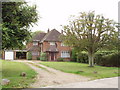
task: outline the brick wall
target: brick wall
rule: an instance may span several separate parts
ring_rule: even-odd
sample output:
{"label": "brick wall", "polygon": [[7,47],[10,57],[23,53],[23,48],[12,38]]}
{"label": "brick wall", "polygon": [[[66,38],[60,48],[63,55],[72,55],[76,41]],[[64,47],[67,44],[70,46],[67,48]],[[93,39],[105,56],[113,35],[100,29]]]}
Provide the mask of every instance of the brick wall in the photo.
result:
{"label": "brick wall", "polygon": [[27,49],[33,46],[33,43],[31,42],[29,42],[26,46]]}
{"label": "brick wall", "polygon": [[[56,54],[56,59],[59,58],[61,58],[61,52],[64,51],[71,51],[71,48],[67,46],[61,46],[61,42],[56,42],[57,44],[57,48],[59,52],[57,53]],[[43,46],[42,51],[45,52],[46,50],[46,48],[47,50],[50,46],[49,42],[43,42]],[[65,58],[65,60],[70,60],[70,58]]]}
{"label": "brick wall", "polygon": [[[57,58],[61,58],[61,52],[64,51],[70,51],[71,53],[71,48],[67,46],[61,46],[61,42],[57,42],[57,46],[59,53],[57,54]],[[70,58],[63,58],[66,60],[70,60]]]}
{"label": "brick wall", "polygon": [[43,42],[43,44],[42,51],[45,52],[46,50],[47,49],[48,49],[50,45],[49,42]]}

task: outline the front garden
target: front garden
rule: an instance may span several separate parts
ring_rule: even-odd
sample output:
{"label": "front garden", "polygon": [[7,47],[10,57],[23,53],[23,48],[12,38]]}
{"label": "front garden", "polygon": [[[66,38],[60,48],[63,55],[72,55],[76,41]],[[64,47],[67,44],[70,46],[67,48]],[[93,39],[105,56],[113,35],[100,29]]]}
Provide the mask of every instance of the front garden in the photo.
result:
{"label": "front garden", "polygon": [[[35,81],[34,79],[37,73],[35,71],[25,64],[20,62],[16,62],[10,61],[0,60],[0,63],[2,63],[2,67],[0,67],[0,68],[2,71],[2,79],[6,79],[10,80],[10,83],[7,85],[3,85],[2,88],[24,88],[29,87],[29,85]],[[24,77],[20,75],[23,71],[24,72],[26,73],[26,76]]]}
{"label": "front garden", "polygon": [[[92,79],[99,79],[103,78],[116,77],[118,76],[118,69],[120,68],[114,67],[106,67],[100,66],[88,67],[88,64],[79,63],[73,62],[43,62],[39,63],[42,64],[52,68],[56,68],[55,69],[63,71],[63,72],[72,73],[84,76],[90,77]],[[120,74],[119,75],[120,77]]]}

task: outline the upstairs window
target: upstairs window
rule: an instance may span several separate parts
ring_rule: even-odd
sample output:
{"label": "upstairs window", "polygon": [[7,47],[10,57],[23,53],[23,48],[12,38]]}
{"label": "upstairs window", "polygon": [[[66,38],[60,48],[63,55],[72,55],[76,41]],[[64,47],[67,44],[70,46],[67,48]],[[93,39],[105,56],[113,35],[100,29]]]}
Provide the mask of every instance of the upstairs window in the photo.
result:
{"label": "upstairs window", "polygon": [[55,45],[55,42],[50,42],[50,45]]}
{"label": "upstairs window", "polygon": [[70,56],[70,52],[68,51],[62,51],[61,53],[61,57],[64,58],[69,58]]}
{"label": "upstairs window", "polygon": [[38,42],[33,42],[33,45],[38,45]]}

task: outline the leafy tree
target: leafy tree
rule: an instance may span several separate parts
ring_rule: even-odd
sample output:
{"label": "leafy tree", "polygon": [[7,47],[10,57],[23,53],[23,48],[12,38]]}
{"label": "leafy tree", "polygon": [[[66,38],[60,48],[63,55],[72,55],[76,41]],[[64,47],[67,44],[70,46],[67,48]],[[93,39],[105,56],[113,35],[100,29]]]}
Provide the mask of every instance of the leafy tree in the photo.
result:
{"label": "leafy tree", "polygon": [[108,48],[108,47],[112,48],[111,40],[116,39],[117,31],[116,33],[114,21],[109,19],[104,18],[102,15],[96,15],[94,14],[96,13],[92,12],[87,13],[83,12],[79,14],[81,15],[76,18],[75,16],[74,19],[70,21],[69,25],[64,26],[64,35],[61,36],[61,38],[64,42],[64,43],[68,44],[68,45],[73,47],[76,48],[81,51],[84,50],[88,52],[89,66],[94,66],[94,61],[95,53],[99,50],[106,47]]}
{"label": "leafy tree", "polygon": [[27,6],[29,5],[25,2],[2,2],[2,20],[3,18],[2,27],[2,49],[8,49],[21,48],[23,46],[23,42],[27,41],[30,37],[30,27],[34,25],[33,24],[37,22],[38,18],[38,13],[37,15],[36,7],[35,5],[31,6]]}
{"label": "leafy tree", "polygon": [[27,43],[28,43],[32,41],[32,40],[37,34],[42,33],[44,32],[40,30],[37,31],[33,32],[30,33],[29,41],[28,39]]}

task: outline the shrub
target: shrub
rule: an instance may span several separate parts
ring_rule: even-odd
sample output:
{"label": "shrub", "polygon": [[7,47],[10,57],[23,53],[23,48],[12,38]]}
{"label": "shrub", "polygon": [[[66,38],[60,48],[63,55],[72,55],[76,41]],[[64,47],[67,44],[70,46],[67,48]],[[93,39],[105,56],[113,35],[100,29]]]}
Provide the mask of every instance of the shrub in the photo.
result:
{"label": "shrub", "polygon": [[40,57],[37,57],[37,60],[40,60]]}
{"label": "shrub", "polygon": [[88,63],[88,54],[86,52],[82,52],[78,54],[77,62],[82,63]]}
{"label": "shrub", "polygon": [[57,61],[64,61],[64,58],[58,58]]}
{"label": "shrub", "polygon": [[32,53],[31,52],[27,52],[27,58],[28,60],[32,60]]}
{"label": "shrub", "polygon": [[119,67],[120,66],[118,61],[118,57],[120,57],[120,51],[119,53],[117,52],[115,53],[108,54],[106,55],[100,56],[100,58],[95,58],[95,60],[96,64],[104,66],[109,66],[113,67],[114,66]]}
{"label": "shrub", "polygon": [[41,53],[40,58],[41,61],[47,61],[47,57],[46,53]]}
{"label": "shrub", "polygon": [[76,62],[77,62],[77,55],[75,50],[73,48],[71,56],[71,61]]}

